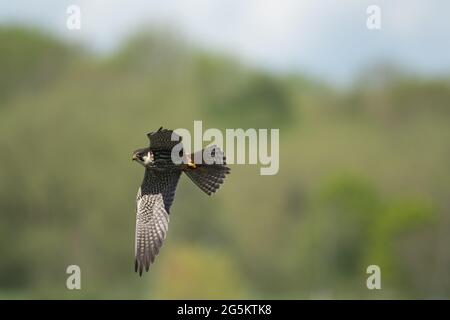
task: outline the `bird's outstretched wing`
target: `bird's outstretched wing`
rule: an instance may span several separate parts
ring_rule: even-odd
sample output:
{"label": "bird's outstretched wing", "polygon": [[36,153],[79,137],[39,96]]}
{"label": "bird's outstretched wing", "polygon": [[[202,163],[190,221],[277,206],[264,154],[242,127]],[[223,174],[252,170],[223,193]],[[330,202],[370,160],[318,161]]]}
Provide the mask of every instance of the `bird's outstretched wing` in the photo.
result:
{"label": "bird's outstretched wing", "polygon": [[150,141],[150,148],[154,150],[172,150],[173,147],[182,141],[182,138],[171,130],[161,128],[157,131],[151,132],[147,134]]}
{"label": "bird's outstretched wing", "polygon": [[170,207],[173,201],[177,185],[181,172],[179,171],[156,171],[146,170],[145,177],[137,196],[136,217],[135,256],[135,271],[141,275],[144,269],[148,271],[150,264],[154,262],[156,256],[157,256],[168,231],[169,215]]}

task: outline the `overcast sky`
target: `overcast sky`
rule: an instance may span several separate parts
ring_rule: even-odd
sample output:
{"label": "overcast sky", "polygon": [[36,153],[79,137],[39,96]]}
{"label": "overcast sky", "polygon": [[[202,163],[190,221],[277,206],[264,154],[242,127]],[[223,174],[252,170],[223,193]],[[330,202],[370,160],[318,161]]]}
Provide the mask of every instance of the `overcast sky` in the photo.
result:
{"label": "overcast sky", "polygon": [[[71,40],[82,41],[99,51],[113,50],[126,35],[134,31],[144,24],[149,25],[170,26],[200,45],[229,52],[248,62],[276,71],[303,71],[336,82],[347,82],[363,67],[377,61],[391,61],[404,66],[413,71],[429,74],[439,74],[450,73],[450,1],[446,0],[302,0],[172,0],[167,1],[133,0],[75,0],[71,1],[49,0],[34,1],[17,0],[0,2],[0,23],[16,22],[40,26]],[[82,28],[78,31],[69,31],[66,27],[66,7],[71,4],[80,6]],[[378,5],[381,9],[381,31],[368,30],[366,26],[367,15],[366,10],[369,5]]]}

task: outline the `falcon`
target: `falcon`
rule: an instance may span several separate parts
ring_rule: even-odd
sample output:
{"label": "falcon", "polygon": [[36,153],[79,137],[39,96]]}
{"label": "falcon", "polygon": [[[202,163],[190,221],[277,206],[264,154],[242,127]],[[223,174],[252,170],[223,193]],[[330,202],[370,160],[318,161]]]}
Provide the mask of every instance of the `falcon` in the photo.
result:
{"label": "falcon", "polygon": [[150,266],[154,261],[159,252],[167,233],[168,229],[170,208],[172,204],[179,179],[183,172],[204,192],[208,195],[215,193],[223,182],[230,169],[226,166],[225,157],[222,151],[216,146],[210,146],[196,153],[188,155],[183,151],[182,138],[171,130],[161,128],[158,130],[147,134],[150,141],[149,147],[136,150],[132,155],[132,160],[141,164],[145,169],[144,177],[136,197],[136,222],[135,245],[135,271],[141,276],[144,269],[148,271]]}

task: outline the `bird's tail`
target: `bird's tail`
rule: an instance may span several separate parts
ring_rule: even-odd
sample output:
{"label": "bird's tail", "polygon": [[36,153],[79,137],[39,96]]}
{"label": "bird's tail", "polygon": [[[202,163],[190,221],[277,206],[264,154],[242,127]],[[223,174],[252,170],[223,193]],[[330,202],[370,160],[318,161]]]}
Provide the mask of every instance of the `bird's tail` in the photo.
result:
{"label": "bird's tail", "polygon": [[[224,181],[226,174],[230,173],[230,169],[226,165],[226,159],[222,151],[217,146],[211,146],[190,155],[191,162],[184,171],[191,180],[204,192],[209,195],[216,192]],[[199,163],[198,159],[203,160]]]}

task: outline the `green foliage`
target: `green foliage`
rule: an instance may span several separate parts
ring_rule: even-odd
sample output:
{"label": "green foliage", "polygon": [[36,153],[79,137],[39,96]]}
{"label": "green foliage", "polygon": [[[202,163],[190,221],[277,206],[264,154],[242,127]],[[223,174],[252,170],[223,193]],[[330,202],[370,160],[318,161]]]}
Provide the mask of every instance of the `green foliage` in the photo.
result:
{"label": "green foliage", "polygon": [[[447,145],[450,137],[448,105],[449,88],[446,79],[426,80],[398,75],[391,77],[389,85],[358,86],[347,92],[340,92],[297,75],[279,76],[245,66],[231,58],[200,51],[172,36],[160,33],[140,34],[110,57],[91,56],[39,32],[2,26],[0,30],[0,231],[0,298],[331,298],[450,297],[450,285],[438,279],[445,277],[450,266],[448,247],[450,225],[448,195],[450,181],[447,168],[450,158]],[[194,120],[203,120],[204,127],[233,128],[280,128],[280,173],[275,176],[260,176],[258,166],[236,164],[221,191],[211,198],[205,196],[187,179],[182,178],[172,210],[169,234],[156,264],[141,279],[133,273],[134,219],[135,195],[143,173],[141,168],[129,162],[131,151],[148,143],[144,133],[162,126],[191,128]],[[366,266],[377,263],[382,269],[382,292],[372,292],[365,287]],[[65,286],[66,266],[76,264],[82,268],[82,291],[68,291]],[[437,280],[428,281],[432,273]]]}
{"label": "green foliage", "polygon": [[3,100],[14,95],[21,95],[21,90],[35,92],[40,90],[44,86],[50,83],[58,77],[63,71],[68,61],[72,56],[69,49],[58,41],[36,31],[31,31],[20,28],[8,28],[2,27],[0,31],[0,107]]}

